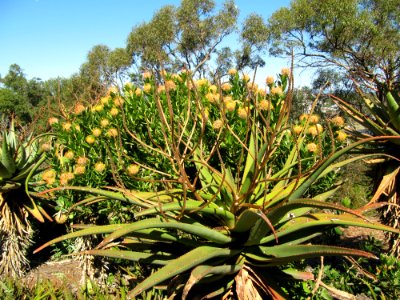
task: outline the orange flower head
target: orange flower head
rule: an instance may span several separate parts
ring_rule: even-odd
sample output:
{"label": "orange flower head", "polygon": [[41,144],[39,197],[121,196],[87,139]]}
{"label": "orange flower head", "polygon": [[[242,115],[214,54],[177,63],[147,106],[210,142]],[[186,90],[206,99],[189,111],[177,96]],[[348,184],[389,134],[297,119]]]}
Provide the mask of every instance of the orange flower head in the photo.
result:
{"label": "orange flower head", "polygon": [[50,117],[48,120],[49,125],[51,126],[58,123],[59,122],[58,118],[54,117]]}
{"label": "orange flower head", "polygon": [[85,107],[82,103],[76,103],[74,107],[74,114],[78,115],[82,113],[84,111],[85,111],[86,108]]}
{"label": "orange flower head", "polygon": [[95,171],[99,173],[102,173],[105,169],[106,165],[105,164],[101,162],[97,162],[94,167]]}
{"label": "orange flower head", "polygon": [[95,128],[92,130],[92,134],[96,137],[99,137],[100,136],[102,132],[101,129],[97,128]]}
{"label": "orange flower head", "polygon": [[341,131],[337,131],[336,134],[336,139],[341,142],[343,142],[347,139],[347,135],[344,131],[340,130]]}
{"label": "orange flower head", "polygon": [[117,137],[118,135],[118,130],[115,128],[110,128],[109,130],[108,128],[107,135],[109,137]]}
{"label": "orange flower head", "polygon": [[290,69],[288,68],[282,68],[281,71],[281,75],[286,76],[290,76]]}
{"label": "orange flower head", "polygon": [[69,122],[65,122],[62,126],[62,128],[66,131],[70,131],[70,130],[72,126],[73,125]]}
{"label": "orange flower head", "polygon": [[70,160],[72,160],[74,157],[74,152],[70,150],[68,151],[64,154],[64,157]]}
{"label": "orange flower head", "polygon": [[318,150],[318,146],[314,143],[308,143],[306,147],[309,152],[316,153]]}
{"label": "orange flower head", "polygon": [[143,80],[144,79],[150,79],[152,77],[152,73],[148,71],[146,71],[142,73]]}
{"label": "orange flower head", "polygon": [[114,116],[118,115],[119,111],[116,107],[112,107],[114,108],[111,108],[110,113],[113,117]]}
{"label": "orange flower head", "polygon": [[299,125],[295,125],[294,127],[293,125],[293,130],[296,135],[298,135],[302,132],[303,128],[303,127]]}
{"label": "orange flower head", "polygon": [[152,85],[148,83],[146,83],[145,85],[144,83],[143,90],[145,93],[149,93],[152,89]]}
{"label": "orange flower head", "polygon": [[319,122],[320,118],[318,115],[314,114],[310,116],[309,117],[309,121],[311,124],[315,124]]}
{"label": "orange flower head", "polygon": [[238,114],[239,118],[243,119],[247,119],[249,109],[248,108],[248,107],[242,107],[238,109]]}
{"label": "orange flower head", "polygon": [[227,100],[229,101],[224,101],[225,107],[227,111],[231,112],[235,110],[236,106],[236,102],[232,100]]}
{"label": "orange flower head", "polygon": [[74,174],[70,172],[65,172],[60,175],[60,184],[63,185],[67,185],[73,178],[74,180]]}
{"label": "orange flower head", "polygon": [[279,86],[275,86],[277,87],[272,87],[270,93],[271,91],[271,95],[273,95],[282,96],[283,94],[282,88]]}
{"label": "orange flower head", "polygon": [[95,137],[92,135],[90,135],[86,137],[85,140],[88,144],[94,144],[95,140]]}
{"label": "orange flower head", "polygon": [[138,98],[139,97],[142,95],[142,90],[140,88],[136,88],[135,90],[135,94]]}
{"label": "orange flower head", "polygon": [[221,89],[226,92],[230,91],[232,87],[229,83],[224,83],[223,85],[222,83]]}
{"label": "orange flower head", "polygon": [[337,116],[333,118],[332,117],[331,122],[334,126],[342,128],[345,124],[344,120],[341,116]]}
{"label": "orange flower head", "polygon": [[75,167],[74,174],[79,175],[81,175],[85,173],[86,169],[87,168],[83,165],[78,165],[76,166]]}
{"label": "orange flower head", "polygon": [[220,130],[223,126],[223,121],[219,119],[218,119],[214,121],[213,124],[213,129],[216,130]]}
{"label": "orange flower head", "polygon": [[133,176],[137,175],[140,169],[140,167],[139,166],[135,164],[132,164],[128,166],[126,170],[129,176]]}
{"label": "orange flower head", "polygon": [[273,76],[267,76],[266,79],[266,83],[267,85],[271,85],[274,84],[275,81]]}
{"label": "orange flower head", "polygon": [[86,165],[88,163],[89,159],[87,157],[81,156],[76,159],[76,163],[79,165]]}
{"label": "orange flower head", "polygon": [[101,127],[103,127],[103,128],[108,126],[110,123],[111,122],[107,119],[102,119],[100,122]]}
{"label": "orange flower head", "polygon": [[209,87],[209,91],[212,93],[216,93],[218,89],[216,85],[210,85]]}
{"label": "orange flower head", "polygon": [[170,80],[167,80],[165,83],[165,87],[167,91],[175,90],[176,88],[176,83],[175,85],[174,81]]}
{"label": "orange flower head", "polygon": [[259,106],[260,110],[266,110],[273,109],[272,105],[271,104],[268,100],[263,99],[263,101],[262,99],[259,103]]}

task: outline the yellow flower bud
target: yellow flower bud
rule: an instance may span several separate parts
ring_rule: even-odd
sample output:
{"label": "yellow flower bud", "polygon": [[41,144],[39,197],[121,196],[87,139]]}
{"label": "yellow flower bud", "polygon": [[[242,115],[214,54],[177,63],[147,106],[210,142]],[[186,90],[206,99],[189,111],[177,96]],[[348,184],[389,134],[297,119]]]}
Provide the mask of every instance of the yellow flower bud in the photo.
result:
{"label": "yellow flower bud", "polygon": [[95,171],[101,173],[105,170],[106,165],[105,164],[101,162],[97,162],[94,167]]}
{"label": "yellow flower bud", "polygon": [[95,141],[95,137],[92,135],[90,135],[86,137],[85,140],[88,144],[93,144]]}
{"label": "yellow flower bud", "polygon": [[143,90],[145,93],[149,93],[151,91],[152,87],[152,85],[148,83],[146,83],[145,85],[144,83]]}
{"label": "yellow flower bud", "polygon": [[48,119],[48,122],[50,126],[51,126],[58,123],[59,122],[58,118],[54,117],[52,117]]}
{"label": "yellow flower bud", "polygon": [[274,80],[275,81],[273,76],[267,76],[266,79],[266,84],[269,85],[270,85],[274,84]]}
{"label": "yellow flower bud", "polygon": [[126,170],[129,176],[134,176],[139,173],[140,168],[139,166],[135,164],[132,164],[128,166]]}
{"label": "yellow flower bud", "polygon": [[213,129],[218,130],[220,130],[221,129],[223,125],[223,121],[219,119],[218,119],[214,121],[213,124]]}
{"label": "yellow flower bud", "polygon": [[232,68],[228,70],[228,74],[232,76],[236,74],[237,74],[237,70],[233,68]]}
{"label": "yellow flower bud", "polygon": [[95,128],[92,130],[92,134],[96,137],[99,137],[100,136],[102,132],[101,129],[97,128]]}
{"label": "yellow flower bud", "polygon": [[314,143],[308,143],[306,147],[309,152],[311,152],[316,153],[318,150],[318,146]]}

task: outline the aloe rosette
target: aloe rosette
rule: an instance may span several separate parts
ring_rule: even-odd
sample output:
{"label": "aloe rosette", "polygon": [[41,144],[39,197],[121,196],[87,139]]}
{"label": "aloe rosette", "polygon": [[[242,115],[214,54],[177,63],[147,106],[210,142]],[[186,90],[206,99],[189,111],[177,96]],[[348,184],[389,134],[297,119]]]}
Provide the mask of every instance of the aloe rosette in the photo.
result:
{"label": "aloe rosette", "polygon": [[0,262],[0,274],[11,276],[15,277],[21,275],[25,270],[29,264],[25,256],[27,248],[31,243],[30,238],[32,234],[27,214],[31,214],[38,221],[43,222],[44,218],[45,212],[35,201],[29,194],[28,180],[33,176],[45,159],[45,154],[41,153],[38,143],[30,136],[26,138],[17,135],[13,120],[9,123],[9,128],[3,130],[1,139],[0,160],[0,208],[1,212],[0,225],[1,232],[0,235],[1,245],[0,253],[1,257]]}
{"label": "aloe rosette", "polygon": [[[393,204],[386,209],[384,213],[384,223],[399,228],[398,219],[400,211],[398,207],[400,203],[398,182],[400,169],[400,158],[399,154],[400,140],[400,98],[398,89],[388,88],[382,88],[381,97],[367,89],[367,92],[360,87],[356,88],[367,109],[367,113],[363,113],[347,102],[333,95],[331,97],[339,107],[351,117],[356,122],[364,128],[368,130],[371,136],[388,136],[388,139],[381,139],[381,143],[371,143],[373,148],[388,155],[384,160],[377,160],[381,165],[380,181],[370,201],[371,205],[379,200],[386,201]],[[400,257],[400,243],[397,236],[389,233],[389,239],[391,242],[391,253]],[[360,137],[360,133],[353,129],[352,134],[356,137]],[[371,150],[365,149],[365,153]]]}
{"label": "aloe rosette", "polygon": [[[167,285],[170,296],[178,296],[185,300],[193,295],[210,298],[235,293],[240,298],[262,299],[267,294],[276,299],[283,299],[287,296],[277,283],[280,276],[290,276],[297,279],[313,279],[311,273],[287,267],[289,263],[308,258],[332,255],[346,256],[350,255],[374,258],[372,254],[361,250],[328,245],[314,244],[313,238],[334,227],[351,225],[398,232],[393,228],[367,220],[360,209],[356,211],[326,201],[338,188],[334,186],[317,194],[310,193],[310,188],[340,167],[357,159],[374,157],[370,154],[337,161],[341,156],[365,142],[361,141],[348,145],[335,143],[335,136],[330,129],[312,123],[311,117],[303,121],[301,130],[296,131],[288,124],[290,108],[290,72],[284,71],[275,83],[269,80],[267,90],[261,91],[245,76],[232,72],[229,81],[211,90],[209,83],[196,81],[185,75],[165,89],[156,88],[155,84],[125,99],[126,103],[144,93],[146,102],[156,108],[163,147],[142,144],[156,157],[161,152],[170,162],[170,176],[160,185],[158,181],[154,192],[116,188],[104,189],[74,186],[66,186],[62,188],[91,193],[97,197],[117,200],[129,207],[135,207],[134,221],[128,224],[94,225],[73,225],[78,230],[48,242],[35,252],[60,241],[82,236],[102,234],[104,238],[97,247],[83,253],[130,260],[153,266],[155,271],[132,289],[130,296],[134,297],[156,286]],[[140,143],[139,135],[132,131],[131,137]],[[80,204],[87,204],[94,201],[92,196]],[[310,126],[315,126],[317,134],[310,133]],[[192,96],[184,98],[180,91]],[[161,74],[165,82],[169,75]],[[316,147],[307,147],[312,142]]]}

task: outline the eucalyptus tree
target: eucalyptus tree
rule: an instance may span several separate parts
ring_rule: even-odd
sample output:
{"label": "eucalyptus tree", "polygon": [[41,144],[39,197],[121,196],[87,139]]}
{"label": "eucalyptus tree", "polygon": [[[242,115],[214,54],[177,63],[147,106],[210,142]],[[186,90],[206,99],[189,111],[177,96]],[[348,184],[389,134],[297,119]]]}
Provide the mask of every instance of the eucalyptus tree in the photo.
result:
{"label": "eucalyptus tree", "polygon": [[223,40],[237,29],[237,22],[239,11],[233,1],[228,0],[217,10],[215,2],[211,0],[182,0],[180,6],[176,7],[171,5],[165,6],[155,13],[152,19],[148,22],[143,23],[134,27],[128,37],[127,44],[128,53],[143,67],[147,67],[158,68],[161,64],[171,69],[178,69],[184,67],[204,75],[207,70],[207,64],[214,59],[231,63],[227,54],[229,50],[221,46]]}
{"label": "eucalyptus tree", "polygon": [[275,55],[290,55],[293,48],[298,65],[305,67],[333,67],[360,82],[381,91],[386,88],[393,89],[399,86],[400,55],[400,2],[396,0],[293,0],[289,7],[282,8],[273,13],[268,22],[268,27],[270,31],[270,52]]}

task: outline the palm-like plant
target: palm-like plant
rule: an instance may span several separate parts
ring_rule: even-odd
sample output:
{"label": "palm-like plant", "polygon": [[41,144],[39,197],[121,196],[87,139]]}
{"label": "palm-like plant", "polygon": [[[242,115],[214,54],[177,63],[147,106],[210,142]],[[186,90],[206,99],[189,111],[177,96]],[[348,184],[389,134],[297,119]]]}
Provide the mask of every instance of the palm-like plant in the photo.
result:
{"label": "palm-like plant", "polygon": [[16,277],[21,275],[29,265],[28,261],[26,257],[26,252],[31,243],[31,228],[28,219],[28,212],[40,222],[44,221],[43,214],[45,214],[44,210],[38,206],[28,192],[28,181],[40,165],[45,160],[45,155],[40,152],[37,141],[33,140],[31,136],[25,138],[17,134],[13,119],[5,130],[3,129],[1,138],[0,165],[0,208],[1,212],[0,223],[0,274],[3,275]]}
{"label": "palm-like plant", "polygon": [[[374,195],[367,206],[381,200],[391,203],[392,205],[388,206],[383,215],[385,223],[396,228],[400,228],[400,224],[398,221],[400,213],[399,204],[400,206],[400,193],[398,184],[400,168],[400,157],[399,153],[400,147],[400,98],[398,90],[383,87],[380,93],[374,93],[369,88],[367,92],[356,84],[356,90],[363,100],[368,110],[366,114],[361,112],[345,101],[333,95],[330,97],[335,101],[339,107],[358,123],[368,130],[370,135],[375,136],[386,136],[393,137],[375,144],[374,142],[373,147],[377,150],[387,154],[387,158],[379,161],[381,168],[380,180],[376,186]],[[395,235],[389,234],[389,239],[392,243],[391,252],[395,255],[400,256],[400,242]],[[357,137],[364,137],[356,131],[352,134]],[[376,95],[381,94],[380,98]]]}
{"label": "palm-like plant", "polygon": [[[146,290],[169,281],[170,295],[179,295],[184,299],[194,294],[209,298],[236,292],[238,299],[261,299],[265,294],[281,300],[286,296],[277,283],[279,275],[305,279],[312,278],[312,274],[286,268],[287,264],[300,259],[330,255],[352,255],[370,257],[375,256],[361,250],[313,244],[313,238],[333,227],[344,225],[361,226],[399,232],[389,227],[368,221],[360,211],[355,211],[324,201],[337,190],[333,187],[318,194],[309,194],[309,188],[339,167],[354,160],[373,156],[369,154],[336,163],[339,157],[365,141],[360,141],[347,146],[338,140],[340,130],[333,125],[320,126],[316,116],[304,116],[296,127],[289,126],[290,96],[290,78],[285,71],[275,83],[269,82],[268,93],[255,87],[247,77],[239,78],[237,73],[232,72],[229,86],[223,84],[216,90],[205,82],[195,81],[185,73],[173,85],[163,73],[164,88],[149,87],[144,97],[141,91],[127,95],[124,105],[153,106],[158,116],[157,121],[148,121],[150,144],[143,142],[143,138],[132,129],[130,133],[132,140],[156,157],[161,154],[170,164],[167,169],[155,170],[148,165],[139,165],[167,178],[154,181],[154,191],[141,191],[117,189],[108,190],[85,187],[62,187],[66,189],[90,192],[99,196],[122,201],[127,205],[139,208],[132,223],[95,226],[75,225],[79,230],[53,240],[38,248],[36,252],[51,244],[67,239],[86,235],[105,234],[105,239],[95,248],[84,253],[132,260],[155,266],[157,270],[134,288],[130,295],[137,296]],[[141,118],[147,115],[136,112]],[[95,201],[91,198],[81,203]],[[136,173],[135,180],[142,180]],[[154,114],[149,114],[148,118],[154,118]]]}

